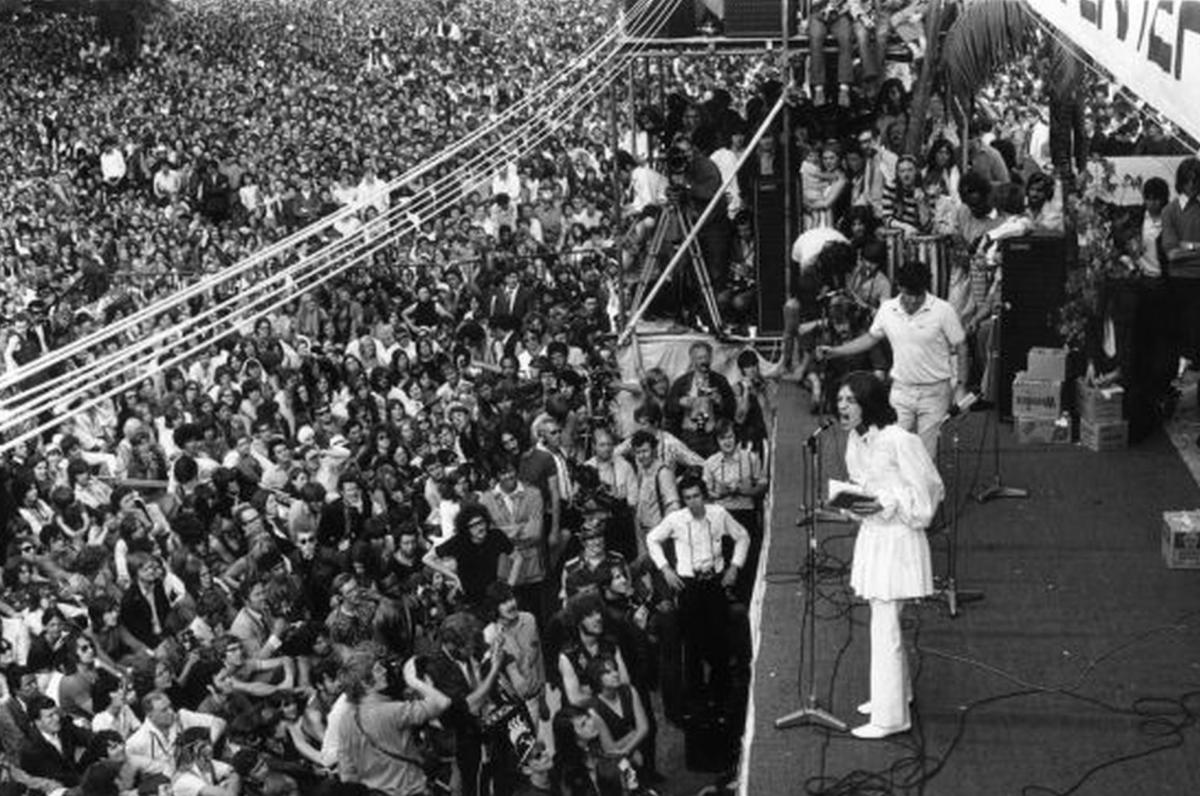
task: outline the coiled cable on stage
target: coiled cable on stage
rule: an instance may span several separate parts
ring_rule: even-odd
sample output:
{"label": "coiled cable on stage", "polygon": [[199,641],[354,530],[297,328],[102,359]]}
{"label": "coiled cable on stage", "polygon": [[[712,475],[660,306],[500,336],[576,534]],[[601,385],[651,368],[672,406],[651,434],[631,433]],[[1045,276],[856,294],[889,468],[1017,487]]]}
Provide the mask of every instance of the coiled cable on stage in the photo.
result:
{"label": "coiled cable on stage", "polygon": [[950,761],[965,735],[971,716],[988,707],[1020,699],[1049,696],[1064,697],[1135,721],[1136,734],[1156,742],[1147,748],[1108,757],[1088,767],[1067,786],[1060,788],[1031,783],[1022,787],[1021,796],[1072,796],[1104,770],[1180,748],[1187,742],[1186,733],[1200,723],[1200,689],[1173,695],[1152,695],[1135,698],[1129,705],[1121,705],[1080,692],[1088,678],[1107,660],[1121,652],[1143,646],[1153,637],[1190,630],[1188,622],[1200,616],[1199,610],[1185,613],[1171,623],[1140,632],[1089,660],[1075,680],[1058,686],[1033,682],[986,662],[964,655],[922,645],[920,641],[921,621],[919,613],[913,620],[915,649],[914,680],[918,682],[925,654],[969,666],[1003,679],[1018,687],[1014,690],[988,695],[960,706],[953,736],[940,753],[931,756],[923,734],[919,711],[914,704],[912,743],[895,742],[910,751],[883,770],[856,769],[838,777],[824,775],[825,752],[831,740],[841,736],[826,732],[820,763],[821,773],[806,780],[804,792],[812,796],[879,796],[920,792],[934,780]]}

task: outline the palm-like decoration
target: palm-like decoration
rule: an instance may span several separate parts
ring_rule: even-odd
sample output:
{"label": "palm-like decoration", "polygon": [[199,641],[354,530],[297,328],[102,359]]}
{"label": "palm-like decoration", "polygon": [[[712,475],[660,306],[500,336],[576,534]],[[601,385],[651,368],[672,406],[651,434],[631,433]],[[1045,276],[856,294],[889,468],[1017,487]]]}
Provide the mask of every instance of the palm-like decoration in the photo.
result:
{"label": "palm-like decoration", "polygon": [[[933,0],[930,9],[931,32],[940,30],[948,13],[953,9],[958,11],[930,67],[928,76],[923,72],[916,99],[916,118],[922,118],[921,95],[939,76],[944,78],[952,99],[969,108],[973,96],[990,81],[1000,68],[1022,56],[1037,53],[1050,106],[1051,159],[1063,174],[1069,173],[1071,162],[1071,138],[1073,123],[1077,121],[1080,82],[1083,76],[1082,54],[1057,39],[1048,42],[1038,34],[1039,24],[1027,0],[960,0],[957,6],[946,0]],[[931,51],[936,40],[936,35],[930,35]]]}

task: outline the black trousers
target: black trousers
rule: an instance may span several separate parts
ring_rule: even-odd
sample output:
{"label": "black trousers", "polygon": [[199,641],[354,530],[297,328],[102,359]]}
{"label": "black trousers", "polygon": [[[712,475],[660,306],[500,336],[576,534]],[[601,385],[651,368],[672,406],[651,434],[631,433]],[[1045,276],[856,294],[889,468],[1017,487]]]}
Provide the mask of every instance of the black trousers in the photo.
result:
{"label": "black trousers", "polygon": [[[702,700],[728,693],[730,685],[730,650],[728,636],[730,617],[730,602],[719,577],[706,578],[684,578],[684,587],[679,594],[679,617],[684,659],[684,701],[690,706],[695,706]],[[704,670],[707,663],[708,669],[707,678]]]}

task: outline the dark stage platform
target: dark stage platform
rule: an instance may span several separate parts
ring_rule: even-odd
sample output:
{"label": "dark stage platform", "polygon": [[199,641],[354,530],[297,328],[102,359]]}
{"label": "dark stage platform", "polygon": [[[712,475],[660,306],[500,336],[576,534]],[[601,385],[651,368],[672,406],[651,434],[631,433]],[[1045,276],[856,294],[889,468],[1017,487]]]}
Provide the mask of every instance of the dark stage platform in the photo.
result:
{"label": "dark stage platform", "polygon": [[[1159,534],[1162,510],[1200,508],[1200,490],[1164,433],[1128,450],[1096,454],[1077,446],[1017,446],[1010,425],[999,426],[1004,481],[1030,490],[1029,500],[979,504],[969,497],[969,488],[990,482],[993,470],[990,448],[980,446],[981,431],[995,428],[995,414],[973,413],[961,426],[960,588],[982,589],[987,599],[964,607],[956,620],[933,600],[906,610],[906,641],[916,670],[913,732],[883,741],[866,741],[808,726],[776,731],[773,720],[803,705],[797,679],[801,661],[803,531],[795,527],[802,491],[802,440],[816,424],[805,408],[808,394],[787,383],[781,389],[771,530],[754,675],[753,704],[742,793],[765,796],[811,793],[1045,796],[1070,792],[1094,796],[1200,794],[1200,619],[1200,571],[1171,571],[1161,562]],[[854,707],[868,696],[867,606],[852,600],[840,564],[849,564],[854,526],[828,524],[819,531],[826,569],[818,578],[816,674],[821,704],[852,726],[862,722]],[[831,477],[840,469],[843,439],[827,438]],[[935,574],[945,572],[945,536],[934,535]]]}

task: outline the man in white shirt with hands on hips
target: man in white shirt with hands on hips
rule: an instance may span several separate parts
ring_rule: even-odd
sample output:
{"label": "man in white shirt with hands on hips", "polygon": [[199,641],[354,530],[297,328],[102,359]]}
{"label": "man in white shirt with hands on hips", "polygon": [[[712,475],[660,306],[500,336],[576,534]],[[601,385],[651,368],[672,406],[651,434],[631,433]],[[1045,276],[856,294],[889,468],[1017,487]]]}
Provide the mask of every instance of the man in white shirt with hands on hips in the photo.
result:
{"label": "man in white shirt with hands on hips", "polygon": [[[731,594],[739,572],[745,564],[750,544],[750,535],[723,506],[708,503],[706,486],[699,477],[685,477],[678,488],[685,507],[669,513],[645,536],[648,554],[677,598],[685,661],[684,698],[690,710],[703,703],[706,695],[722,700],[730,694]],[[727,537],[733,540],[734,547],[730,562],[724,560],[722,541]],[[674,542],[673,562],[665,555],[664,544],[669,540]],[[704,678],[704,662],[709,664],[709,681]]]}
{"label": "man in white shirt with hands on hips", "polygon": [[890,403],[895,410],[901,427],[918,434],[932,457],[936,457],[938,437],[942,423],[949,414],[952,401],[958,405],[966,399],[965,382],[969,374],[964,330],[954,308],[947,302],[930,293],[932,277],[928,264],[916,261],[903,264],[897,271],[896,282],[901,294],[882,303],[876,313],[868,332],[839,346],[818,346],[817,358],[839,358],[864,353],[885,339],[891,344],[893,355],[891,378]]}

